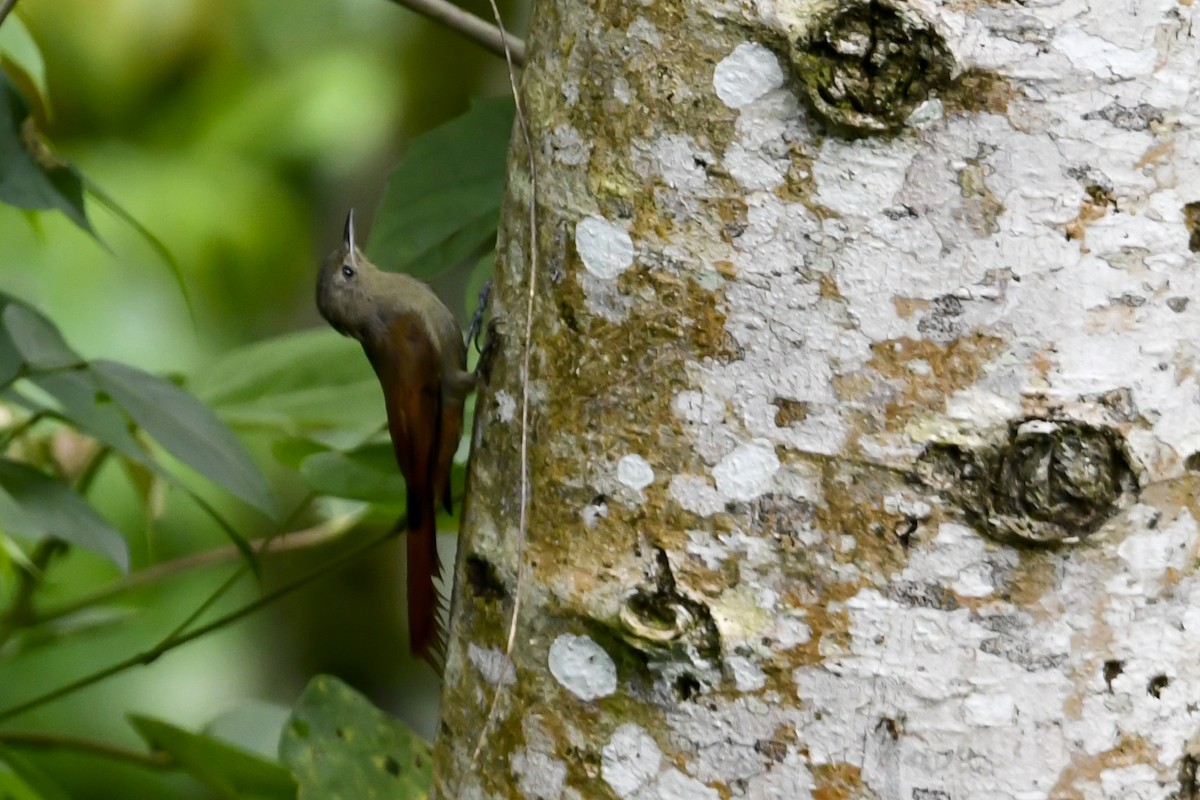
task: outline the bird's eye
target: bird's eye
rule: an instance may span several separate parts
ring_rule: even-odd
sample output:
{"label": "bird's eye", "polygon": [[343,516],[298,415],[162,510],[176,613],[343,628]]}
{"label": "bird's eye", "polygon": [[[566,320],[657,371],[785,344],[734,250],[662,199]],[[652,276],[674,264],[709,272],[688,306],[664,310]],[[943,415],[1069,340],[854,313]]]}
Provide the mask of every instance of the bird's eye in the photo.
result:
{"label": "bird's eye", "polygon": [[349,279],[353,277],[355,273],[354,268],[348,265],[343,265],[341,269],[341,273],[345,279]]}

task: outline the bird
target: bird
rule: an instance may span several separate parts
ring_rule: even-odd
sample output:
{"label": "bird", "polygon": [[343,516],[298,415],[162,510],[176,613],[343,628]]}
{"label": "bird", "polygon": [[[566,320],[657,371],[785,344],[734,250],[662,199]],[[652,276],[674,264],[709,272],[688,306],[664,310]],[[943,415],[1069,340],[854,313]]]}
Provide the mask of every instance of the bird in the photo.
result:
{"label": "bird", "polygon": [[338,332],[359,341],[380,383],[385,401],[387,425],[396,460],[406,485],[407,575],[408,616],[411,653],[427,661],[440,674],[444,664],[446,641],[439,619],[440,601],[434,581],[441,574],[436,544],[436,517],[439,501],[448,513],[453,511],[450,482],[452,460],[461,436],[464,405],[477,380],[466,368],[466,344],[454,315],[427,284],[407,274],[384,271],[373,265],[356,245],[354,209],[347,214],[342,243],[323,261],[318,274],[316,298],[319,313]]}

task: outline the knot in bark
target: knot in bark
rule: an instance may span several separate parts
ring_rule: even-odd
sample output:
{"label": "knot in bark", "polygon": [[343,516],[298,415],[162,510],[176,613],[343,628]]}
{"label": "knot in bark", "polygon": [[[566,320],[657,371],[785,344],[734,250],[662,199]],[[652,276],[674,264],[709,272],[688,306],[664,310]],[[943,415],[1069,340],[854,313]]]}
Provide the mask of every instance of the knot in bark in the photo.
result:
{"label": "knot in bark", "polygon": [[938,89],[949,85],[956,64],[942,36],[910,7],[897,0],[871,0],[867,2],[839,2],[819,17],[811,28],[791,44],[790,62],[815,113],[837,130],[856,135],[882,134],[899,130],[921,103]]}
{"label": "knot in bark", "polygon": [[972,447],[959,444],[934,443],[926,447],[917,466],[922,480],[960,507],[977,530],[998,539],[1040,544],[1074,543],[1095,532],[1116,513],[1136,499],[1138,484],[1122,438],[1115,430],[1072,420],[1030,418],[1010,423],[1003,438]]}

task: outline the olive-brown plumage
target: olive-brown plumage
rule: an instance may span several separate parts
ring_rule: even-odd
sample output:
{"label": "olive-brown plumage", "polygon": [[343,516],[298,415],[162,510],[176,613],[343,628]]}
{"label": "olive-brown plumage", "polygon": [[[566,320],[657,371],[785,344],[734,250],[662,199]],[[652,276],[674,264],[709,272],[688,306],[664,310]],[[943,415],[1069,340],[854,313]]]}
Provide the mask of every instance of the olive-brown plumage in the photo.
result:
{"label": "olive-brown plumage", "polygon": [[377,375],[384,394],[389,431],[399,468],[405,480],[407,496],[408,612],[412,651],[439,668],[444,656],[444,640],[438,626],[438,600],[433,580],[441,572],[437,556],[435,518],[439,501],[451,511],[450,481],[451,463],[460,438],[464,400],[474,386],[474,377],[466,371],[466,347],[454,316],[427,284],[405,274],[384,272],[369,262],[355,244],[353,212],[348,216],[343,244],[322,263],[317,286],[317,304],[321,314],[336,330],[359,341]]}

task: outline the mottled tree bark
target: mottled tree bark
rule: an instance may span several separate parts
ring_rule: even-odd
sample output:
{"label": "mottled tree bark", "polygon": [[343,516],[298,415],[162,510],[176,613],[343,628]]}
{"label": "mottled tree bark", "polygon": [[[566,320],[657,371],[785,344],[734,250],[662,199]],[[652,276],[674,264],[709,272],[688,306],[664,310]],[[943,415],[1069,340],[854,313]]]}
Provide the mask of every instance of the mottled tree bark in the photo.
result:
{"label": "mottled tree bark", "polygon": [[[527,534],[519,534],[522,351],[530,265],[528,152],[515,139],[495,301],[504,334],[490,384],[482,393],[457,586],[435,780],[438,798],[899,798],[903,800],[1196,797],[1200,737],[1200,578],[1197,574],[1200,405],[1196,280],[1200,234],[1200,58],[1193,0],[863,0],[656,3],[537,0],[522,88],[536,153],[538,250],[529,393]],[[503,652],[515,594],[522,598],[511,662]],[[478,758],[473,756],[498,685],[504,685]]]}

